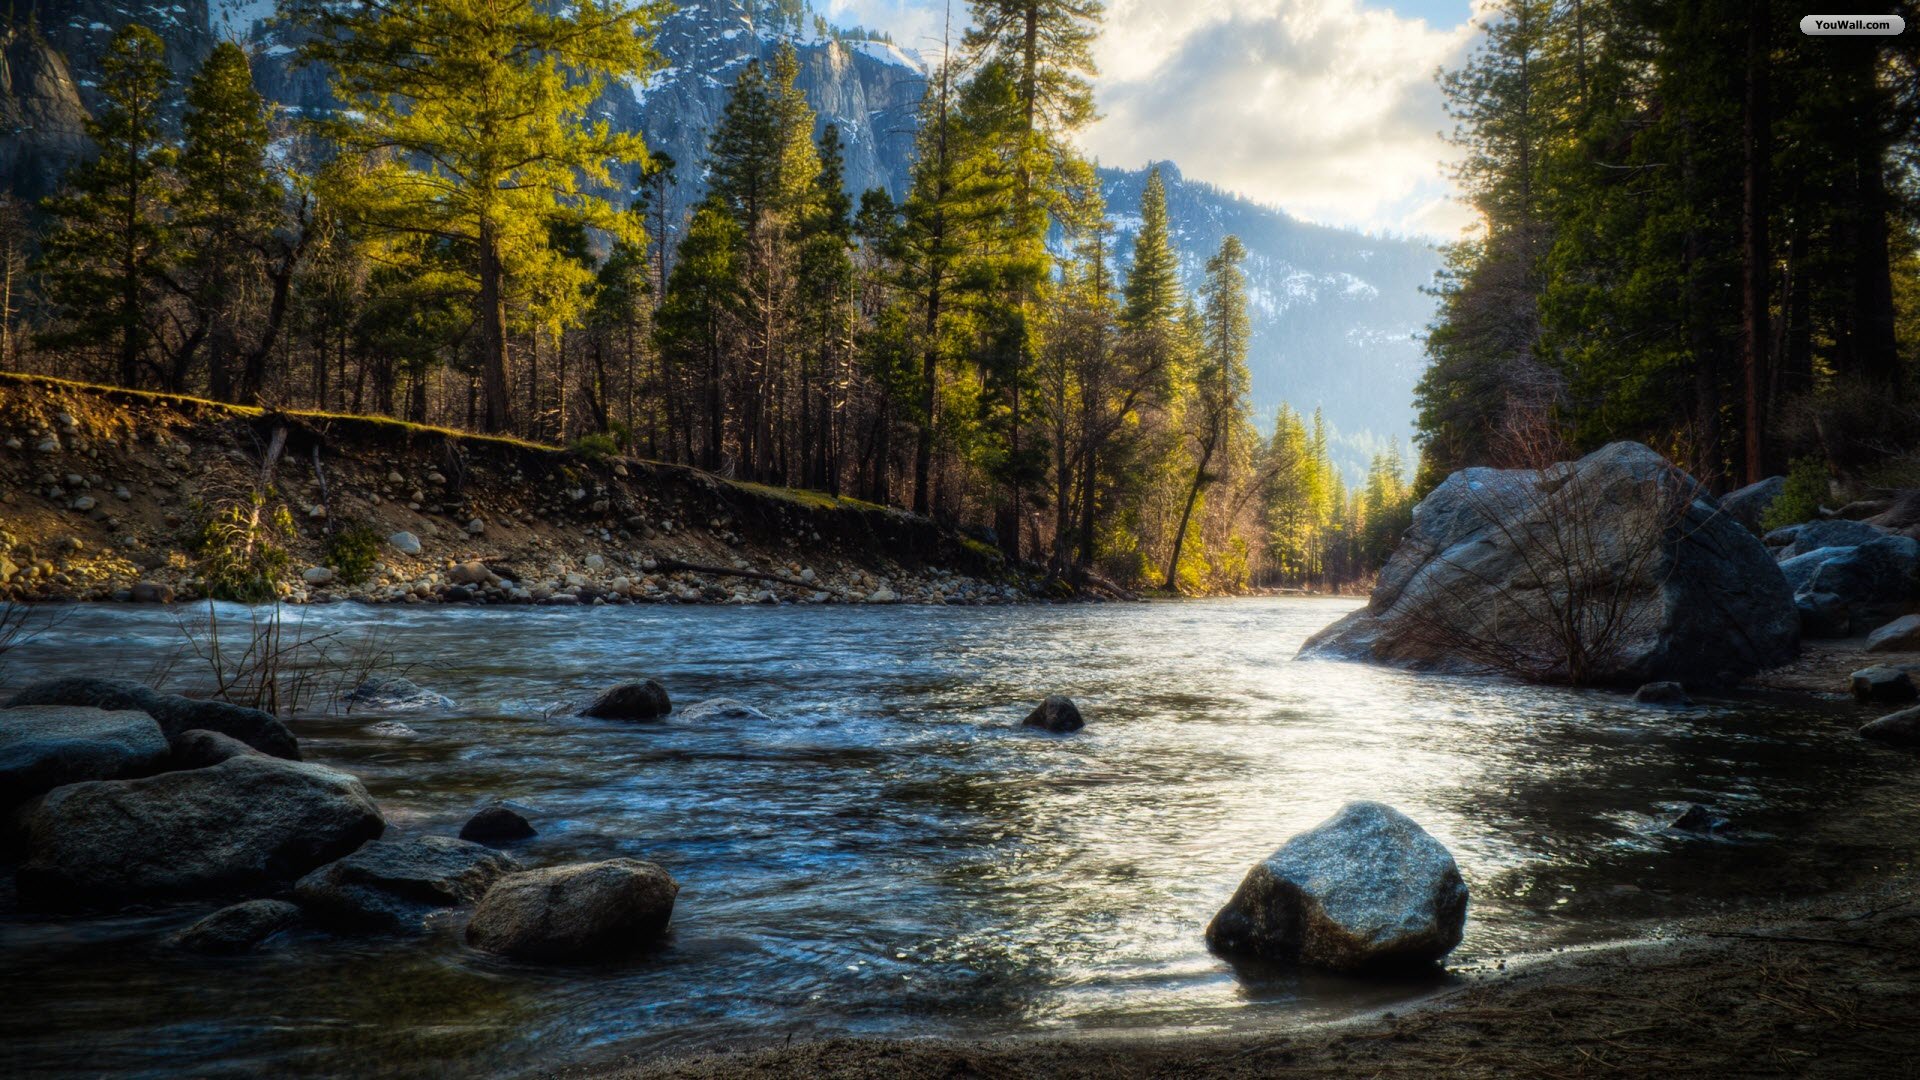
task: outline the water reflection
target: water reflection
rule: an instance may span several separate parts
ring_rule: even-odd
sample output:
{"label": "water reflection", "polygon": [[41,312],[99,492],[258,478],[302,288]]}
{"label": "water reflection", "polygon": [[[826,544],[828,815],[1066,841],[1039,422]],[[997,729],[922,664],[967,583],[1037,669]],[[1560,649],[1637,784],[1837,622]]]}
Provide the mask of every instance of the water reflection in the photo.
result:
{"label": "water reflection", "polygon": [[[494,1073],[633,1052],[836,1033],[979,1034],[1106,1028],[1201,1030],[1269,1022],[1281,1011],[1339,1012],[1422,989],[1229,966],[1205,953],[1200,931],[1252,861],[1354,797],[1384,800],[1411,814],[1454,850],[1475,897],[1461,960],[1618,932],[1625,920],[1666,917],[1743,898],[1810,892],[1911,858],[1909,829],[1887,827],[1916,794],[1911,758],[1861,747],[1849,712],[1750,700],[1673,713],[1637,708],[1619,697],[1289,660],[1302,637],[1346,611],[1349,601],[1271,600],[1126,607],[1002,609],[312,609],[308,630],[384,631],[414,679],[458,701],[452,714],[405,717],[410,734],[378,728],[380,716],[312,716],[295,721],[308,757],[360,774],[399,830],[451,832],[489,795],[530,805],[540,835],[516,850],[532,864],[627,854],[664,863],[683,884],[672,936],[659,953],[615,968],[534,968],[485,958],[460,948],[456,917],[419,942],[302,935],[267,954],[218,962],[173,955],[156,944],[205,905],[77,921],[0,914],[0,979],[29,1007],[0,1010],[0,1035],[17,1064],[57,1072]],[[140,670],[176,636],[172,618],[153,609],[86,608],[11,658],[11,678]],[[682,704],[724,694],[763,710],[769,720],[635,725],[570,718],[561,707],[619,679],[658,677]],[[1017,720],[1047,691],[1078,698],[1090,727],[1066,739],[1020,729]],[[1689,800],[1713,804],[1741,826],[1734,840],[1692,840],[1660,829]]]}

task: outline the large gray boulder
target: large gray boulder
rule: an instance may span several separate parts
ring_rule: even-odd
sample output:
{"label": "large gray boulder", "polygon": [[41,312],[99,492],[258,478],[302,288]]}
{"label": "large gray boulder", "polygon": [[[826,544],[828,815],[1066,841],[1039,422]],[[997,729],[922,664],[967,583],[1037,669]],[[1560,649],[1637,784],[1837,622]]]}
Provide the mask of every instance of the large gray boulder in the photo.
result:
{"label": "large gray boulder", "polygon": [[1735,681],[1794,658],[1800,619],[1785,577],[1758,539],[1720,510],[1693,479],[1644,445],[1622,442],[1541,471],[1471,468],[1452,475],[1416,506],[1411,527],[1380,575],[1369,604],[1308,639],[1300,656],[1368,661],[1422,670],[1458,673],[1500,672],[1530,679],[1628,685],[1670,680],[1698,683]]}
{"label": "large gray boulder", "polygon": [[1346,971],[1418,966],[1439,961],[1462,941],[1469,892],[1449,851],[1404,814],[1377,802],[1354,802],[1314,829],[1293,838],[1252,870],[1206,930],[1207,945],[1217,952]]}
{"label": "large gray boulder", "polygon": [[223,702],[201,700],[159,692],[132,680],[82,678],[43,681],[24,688],[9,701],[7,706],[44,705],[88,706],[110,710],[134,710],[148,713],[159,725],[169,740],[196,729],[226,734],[272,756],[299,761],[298,742],[287,727],[270,713]]}
{"label": "large gray boulder", "polygon": [[1840,519],[1808,522],[1780,529],[1768,534],[1768,543],[1782,542],[1775,554],[1782,561],[1824,548],[1835,547],[1845,548],[1856,547],[1888,535],[1885,531],[1869,523]]}
{"label": "large gray boulder", "polygon": [[294,903],[273,899],[256,899],[221,908],[174,935],[169,942],[177,948],[212,955],[227,955],[252,951],[271,936],[296,924],[300,920],[301,911]]}
{"label": "large gray boulder", "polygon": [[1830,594],[1839,598],[1848,610],[1848,634],[1863,634],[1910,609],[1916,590],[1916,574],[1920,572],[1920,542],[1906,536],[1882,536],[1826,559],[1813,573],[1802,591],[1809,594]]}
{"label": "large gray boulder", "polygon": [[1757,535],[1761,532],[1761,523],[1766,511],[1784,490],[1786,478],[1782,476],[1774,476],[1743,487],[1721,497],[1718,501],[1723,512],[1749,530]]}
{"label": "large gray boulder", "polygon": [[1906,615],[1881,625],[1868,635],[1866,651],[1870,653],[1881,652],[1920,652],[1920,615]]}
{"label": "large gray boulder", "polygon": [[474,842],[441,836],[420,836],[369,842],[343,858],[310,872],[295,883],[295,899],[321,922],[354,928],[393,931],[418,928],[431,911],[475,903],[500,876],[518,867],[510,856]]}
{"label": "large gray boulder", "polygon": [[385,821],[357,778],[325,767],[245,754],[208,767],[132,780],[84,782],[54,789],[24,814],[25,856],[17,876],[22,900],[45,908],[91,908],[182,896],[223,894],[279,886],[352,851],[383,832]]}
{"label": "large gray boulder", "polygon": [[25,706],[0,710],[0,809],[12,807],[60,786],[84,781],[118,779],[145,775],[162,769],[169,755],[168,741],[155,721],[146,713],[71,706]]}
{"label": "large gray boulder", "polygon": [[568,865],[507,875],[494,884],[480,902],[465,930],[469,944],[480,950],[519,959],[547,961],[606,957],[633,951],[659,939],[668,927],[679,884],[659,865],[626,857],[594,863]]}

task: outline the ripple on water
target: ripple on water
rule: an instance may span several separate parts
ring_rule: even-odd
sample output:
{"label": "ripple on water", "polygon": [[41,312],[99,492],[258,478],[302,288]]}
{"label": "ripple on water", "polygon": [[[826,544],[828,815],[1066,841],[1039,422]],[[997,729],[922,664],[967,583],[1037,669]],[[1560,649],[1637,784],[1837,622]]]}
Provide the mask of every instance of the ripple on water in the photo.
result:
{"label": "ripple on water", "polygon": [[[332,606],[303,612],[305,632],[380,638],[412,679],[457,701],[447,713],[298,717],[306,757],[356,772],[402,831],[451,833],[488,797],[525,804],[540,835],[513,848],[529,864],[628,855],[661,861],[683,884],[672,933],[659,950],[623,965],[541,969],[480,956],[461,948],[457,914],[417,941],[335,938],[306,931],[263,955],[208,962],[157,946],[208,904],[73,921],[0,910],[0,982],[34,1006],[0,1011],[0,1035],[17,1059],[54,1072],[493,1073],[620,1053],[687,1049],[791,1034],[969,1034],[1107,1029],[1206,1031],[1385,1004],[1427,988],[1225,963],[1205,953],[1200,932],[1251,863],[1354,797],[1403,808],[1455,851],[1474,896],[1462,960],[1620,933],[1623,927],[1748,897],[1811,892],[1911,858],[1910,830],[1875,827],[1905,811],[1916,794],[1911,758],[1862,751],[1845,716],[1818,708],[1746,700],[1681,711],[1636,709],[1624,697],[1289,660],[1302,639],[1353,602],[1292,599],[1141,606],[999,608],[497,609]],[[179,638],[174,616],[154,608],[79,608],[9,659],[10,679],[143,671]],[[629,724],[572,717],[570,707],[611,682],[656,677],[682,705],[725,695],[765,712],[767,719]],[[1019,728],[1023,714],[1049,691],[1075,696],[1090,719],[1086,732],[1064,738]],[[1690,801],[1711,805],[1741,826],[1737,842],[1679,835],[1664,827]]]}

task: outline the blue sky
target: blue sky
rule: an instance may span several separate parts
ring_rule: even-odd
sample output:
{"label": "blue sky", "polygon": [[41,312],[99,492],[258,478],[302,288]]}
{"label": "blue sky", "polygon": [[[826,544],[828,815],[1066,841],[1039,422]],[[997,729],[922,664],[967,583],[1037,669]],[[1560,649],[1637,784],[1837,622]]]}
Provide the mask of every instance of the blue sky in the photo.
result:
{"label": "blue sky", "polygon": [[[1096,95],[1103,117],[1083,135],[1084,147],[1106,164],[1133,168],[1152,160],[1173,160],[1190,176],[1222,185],[1310,220],[1377,231],[1452,238],[1472,217],[1452,196],[1445,164],[1451,152],[1438,133],[1449,125],[1432,75],[1437,67],[1457,65],[1471,43],[1471,0],[1107,0],[1108,14],[1096,55],[1101,68]],[[901,44],[937,49],[944,3],[934,0],[814,0],[831,21],[890,30]],[[965,2],[955,2],[955,21],[964,21]]]}

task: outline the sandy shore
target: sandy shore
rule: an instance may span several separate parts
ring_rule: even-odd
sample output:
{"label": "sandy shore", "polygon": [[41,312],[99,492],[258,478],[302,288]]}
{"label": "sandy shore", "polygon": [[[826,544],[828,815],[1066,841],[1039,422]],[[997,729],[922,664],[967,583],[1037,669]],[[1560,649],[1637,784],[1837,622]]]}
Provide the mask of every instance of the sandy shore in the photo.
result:
{"label": "sandy shore", "polygon": [[1414,1005],[1332,1024],[1286,1025],[1256,1036],[995,1041],[991,1042],[832,1040],[750,1051],[605,1066],[569,1075],[638,1080],[677,1078],[1013,1078],[1543,1076],[1920,1076],[1920,877],[1903,870],[1865,888],[1832,896],[1677,923],[1647,940],[1560,953],[1460,973],[1456,985]]}

